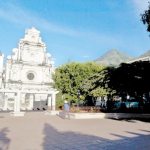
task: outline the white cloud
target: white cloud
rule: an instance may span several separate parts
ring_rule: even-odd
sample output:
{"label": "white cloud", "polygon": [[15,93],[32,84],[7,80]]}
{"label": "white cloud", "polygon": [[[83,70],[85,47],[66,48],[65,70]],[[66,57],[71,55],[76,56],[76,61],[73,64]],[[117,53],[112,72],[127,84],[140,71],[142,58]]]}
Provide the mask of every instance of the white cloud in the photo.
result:
{"label": "white cloud", "polygon": [[4,19],[10,22],[27,26],[34,26],[32,25],[39,26],[41,28],[46,30],[47,31],[63,34],[71,36],[75,36],[79,34],[78,32],[74,30],[67,27],[60,26],[49,21],[33,14],[33,12],[29,12],[29,11],[22,8],[9,3],[9,4],[6,5],[0,8],[0,18]]}
{"label": "white cloud", "polygon": [[0,6],[0,18],[8,21],[15,24],[25,26],[25,27],[34,26],[41,29],[45,30],[48,32],[52,32],[69,36],[78,37],[92,41],[93,41],[100,44],[102,43],[106,43],[107,44],[109,40],[109,44],[116,45],[121,43],[121,42],[116,36],[116,40],[114,35],[107,35],[102,32],[103,33],[98,33],[89,31],[85,31],[84,28],[81,32],[81,30],[76,30],[72,28],[56,24],[47,19],[43,18],[34,12],[30,11],[19,6],[11,3],[4,3],[4,4]]}

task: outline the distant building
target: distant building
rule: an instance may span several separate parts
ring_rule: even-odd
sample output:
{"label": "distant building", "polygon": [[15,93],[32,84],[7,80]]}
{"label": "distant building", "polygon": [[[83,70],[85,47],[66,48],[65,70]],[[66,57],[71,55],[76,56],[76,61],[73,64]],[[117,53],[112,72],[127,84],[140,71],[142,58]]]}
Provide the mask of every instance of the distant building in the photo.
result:
{"label": "distant building", "polygon": [[139,61],[150,61],[150,56],[142,56],[144,57],[139,57],[131,60],[126,63],[131,63]]}
{"label": "distant building", "polygon": [[18,48],[14,48],[12,51],[12,55],[7,57],[6,63],[4,65],[4,55],[0,53],[0,110],[14,110],[15,114],[21,115],[20,109],[21,110],[46,109],[47,105],[50,109],[55,110],[55,98],[58,91],[52,87],[53,80],[52,79],[52,74],[54,71],[54,63],[50,54],[46,50],[46,45],[42,40],[40,36],[40,32],[34,28],[26,30],[24,38],[19,41]]}

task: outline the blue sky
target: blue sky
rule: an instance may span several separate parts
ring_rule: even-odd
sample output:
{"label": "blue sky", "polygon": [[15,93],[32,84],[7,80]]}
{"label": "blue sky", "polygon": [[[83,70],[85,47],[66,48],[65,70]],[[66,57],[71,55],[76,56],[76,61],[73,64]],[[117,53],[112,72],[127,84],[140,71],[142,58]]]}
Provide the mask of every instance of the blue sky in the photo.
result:
{"label": "blue sky", "polygon": [[140,20],[140,14],[144,12],[144,10],[148,8],[148,0],[37,0],[12,0],[6,1],[0,0],[0,50],[6,55],[4,56],[11,54],[12,49],[18,46],[19,39],[23,37],[25,30],[34,26],[41,31],[41,35],[44,42],[46,43],[48,52],[51,53],[54,58],[56,66],[58,66],[69,61],[78,61],[82,62],[95,60],[95,59],[103,54],[107,51],[111,49],[117,49],[122,51],[132,56],[138,56],[143,53],[150,49],[150,39],[149,34],[146,30],[146,26],[144,26]]}

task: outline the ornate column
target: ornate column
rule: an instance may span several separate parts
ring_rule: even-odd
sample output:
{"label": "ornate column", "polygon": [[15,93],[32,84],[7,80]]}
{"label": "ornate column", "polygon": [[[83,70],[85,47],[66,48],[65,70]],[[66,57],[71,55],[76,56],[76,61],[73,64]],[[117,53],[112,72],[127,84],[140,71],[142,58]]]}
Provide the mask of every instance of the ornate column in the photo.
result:
{"label": "ornate column", "polygon": [[5,94],[4,92],[4,105],[3,109],[4,111],[7,110],[8,103],[8,99],[6,95]]}
{"label": "ornate column", "polygon": [[21,96],[21,92],[19,91],[18,90],[16,94],[15,92],[15,96],[14,107],[14,112],[10,114],[12,114],[12,116],[24,116],[24,112],[20,112],[20,104]]}
{"label": "ornate column", "polygon": [[20,112],[20,103],[21,93],[19,92],[16,93],[18,94],[15,94],[14,108],[14,112]]}
{"label": "ornate column", "polygon": [[49,110],[45,112],[45,115],[58,115],[59,113],[60,112],[56,110],[56,95],[58,92],[59,91],[56,91],[48,93],[50,94],[48,98],[48,106]]}
{"label": "ornate column", "polygon": [[52,110],[55,111],[56,107],[55,109],[56,105],[56,94],[54,92],[52,95]]}
{"label": "ornate column", "polygon": [[3,65],[4,55],[2,54],[0,54],[0,88],[2,88],[3,80]]}
{"label": "ornate column", "polygon": [[34,96],[32,93],[30,96],[30,97],[29,101],[30,99],[29,106],[29,110],[32,110],[33,108]]}
{"label": "ornate column", "polygon": [[48,99],[48,110],[52,110],[52,98],[49,94]]}

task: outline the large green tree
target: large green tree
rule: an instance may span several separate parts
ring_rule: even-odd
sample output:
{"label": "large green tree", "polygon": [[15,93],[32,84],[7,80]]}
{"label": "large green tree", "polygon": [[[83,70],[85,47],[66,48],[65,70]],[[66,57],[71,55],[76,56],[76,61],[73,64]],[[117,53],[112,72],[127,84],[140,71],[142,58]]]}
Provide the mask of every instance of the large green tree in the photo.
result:
{"label": "large green tree", "polygon": [[142,20],[143,22],[147,27],[147,31],[150,32],[150,3],[149,1],[149,6],[148,10],[145,10],[144,14],[140,15],[142,16]]}
{"label": "large green tree", "polygon": [[[80,63],[70,62],[72,63],[68,63],[61,66],[56,69],[54,77],[55,83],[56,88],[61,91],[62,94],[64,98],[68,97],[68,99],[70,99],[77,100],[78,98],[79,91],[82,92],[82,85],[83,81],[89,77],[90,76],[98,72],[104,68],[104,67],[92,62],[84,63]],[[80,93],[80,99],[84,99],[85,98],[85,94],[84,93]]]}
{"label": "large green tree", "polygon": [[84,92],[86,96],[87,95],[97,98],[98,97],[106,96],[108,94],[108,90],[107,85],[106,86],[104,82],[105,76],[105,69],[102,70],[96,73],[91,75],[91,76],[84,80],[81,87],[82,87],[83,94]]}
{"label": "large green tree", "polygon": [[107,84],[108,82],[108,87],[115,90],[117,94],[124,95],[124,94],[126,95],[128,94],[134,96],[141,96],[145,93],[149,93],[150,89],[150,74],[149,70],[150,66],[150,62],[148,61],[140,61],[130,64],[124,64],[126,63],[121,64],[118,68],[109,68],[108,70],[108,74],[109,75],[105,76]]}

